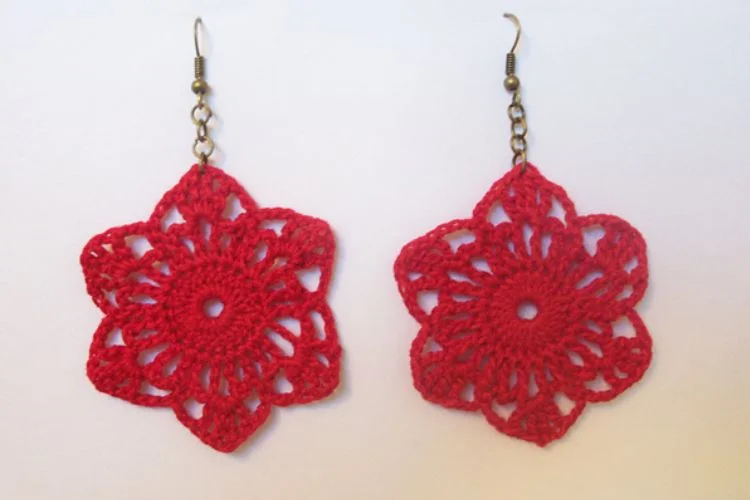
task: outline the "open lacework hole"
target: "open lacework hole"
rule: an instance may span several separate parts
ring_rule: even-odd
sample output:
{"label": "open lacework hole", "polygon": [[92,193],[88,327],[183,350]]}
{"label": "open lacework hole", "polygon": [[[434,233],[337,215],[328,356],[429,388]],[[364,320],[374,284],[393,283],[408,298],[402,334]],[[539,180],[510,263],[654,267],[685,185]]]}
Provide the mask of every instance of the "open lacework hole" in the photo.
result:
{"label": "open lacework hole", "polygon": [[578,338],[578,341],[589,349],[595,356],[599,358],[603,358],[603,352],[600,345],[596,343],[583,338]]}
{"label": "open lacework hole", "polygon": [[330,361],[324,354],[317,352],[316,351],[315,356],[315,357],[320,364],[327,368],[330,367]]}
{"label": "open lacework hole", "polygon": [[190,253],[195,253],[195,244],[193,240],[189,238],[183,237],[180,240]]}
{"label": "open lacework hole", "polygon": [[490,209],[487,218],[488,222],[495,226],[507,222],[511,222],[510,218],[500,203],[495,203]]}
{"label": "open lacework hole", "polygon": [[180,353],[164,365],[162,373],[165,377],[169,377],[176,371],[179,364],[182,358],[182,354]]}
{"label": "open lacework hole", "polygon": [[231,220],[232,221],[236,220],[241,214],[247,211],[242,205],[238,197],[234,194],[230,194],[227,198],[224,210],[222,214],[222,218]]}
{"label": "open lacework hole", "polygon": [[596,378],[585,382],[586,388],[594,392],[605,392],[611,390],[612,386],[607,382],[601,373],[598,373]]}
{"label": "open lacework hole", "polygon": [[561,221],[562,225],[567,225],[565,218],[565,211],[561,203],[554,195],[551,199],[551,207],[547,215],[548,217],[555,218]]}
{"label": "open lacework hole", "polygon": [[461,390],[460,395],[461,399],[467,402],[473,402],[475,399],[475,385],[470,382],[465,384]]}
{"label": "open lacework hole", "polygon": [[636,337],[637,333],[635,327],[631,321],[626,317],[622,316],[612,323],[613,337],[619,337],[632,338]]}
{"label": "open lacework hole", "polygon": [[204,403],[200,403],[196,400],[192,398],[186,400],[183,404],[183,406],[187,414],[192,418],[197,420],[203,417],[203,412],[205,405]]}
{"label": "open lacework hole", "polygon": [[598,242],[604,237],[606,232],[602,226],[598,225],[587,227],[582,230],[583,234],[583,243],[585,248],[589,255],[594,256],[597,251]]}
{"label": "open lacework hole", "polygon": [[248,410],[253,414],[257,409],[260,406],[261,402],[256,392],[254,391],[244,400],[244,404]]}
{"label": "open lacework hole", "polygon": [[128,246],[136,259],[140,259],[149,251],[153,249],[153,247],[150,242],[145,236],[139,235],[132,235],[130,236],[126,236],[124,240],[127,247]]}
{"label": "open lacework hole", "polygon": [[628,274],[632,273],[634,269],[638,267],[639,263],[639,261],[637,257],[633,257],[627,262],[626,263],[623,268]]}
{"label": "open lacework hole", "polygon": [[443,351],[444,349],[433,337],[428,337],[423,346],[422,353],[423,356],[430,353]]}
{"label": "open lacework hole", "polygon": [[266,269],[266,273],[279,269],[285,266],[289,260],[287,257],[279,256],[274,258],[270,266]]}
{"label": "open lacework hole", "polygon": [[449,277],[452,281],[469,283],[474,285],[478,284],[465,274],[454,271],[449,270],[447,273]]}
{"label": "open lacework hole", "polygon": [[166,211],[160,222],[161,229],[166,232],[169,228],[171,226],[175,224],[182,224],[186,222],[179,210],[174,206]]}
{"label": "open lacework hole", "polygon": [[161,389],[143,380],[139,389],[139,393],[160,397],[164,397],[172,393],[172,391]]}
{"label": "open lacework hole", "polygon": [[584,365],[584,361],[581,355],[572,350],[567,349],[566,352],[571,363],[576,366],[579,367],[583,367]]}
{"label": "open lacework hole", "polygon": [[138,364],[142,366],[148,365],[154,361],[158,355],[164,351],[169,347],[169,343],[162,343],[144,350],[139,353],[137,360]]}
{"label": "open lacework hole", "polygon": [[526,223],[522,227],[522,236],[524,244],[525,250],[527,256],[532,256],[531,243],[531,238],[534,232],[530,224]]}
{"label": "open lacework hole", "polygon": [[275,392],[279,394],[287,394],[293,392],[293,386],[287,377],[283,369],[278,372],[278,373],[274,379],[274,383],[273,384]]}
{"label": "open lacework hole", "polygon": [[627,299],[633,295],[634,291],[634,287],[630,284],[626,284],[620,292],[615,298],[616,301],[621,301]]}
{"label": "open lacework hole", "polygon": [[528,397],[532,398],[539,393],[539,387],[537,383],[535,374],[530,372],[527,388]]}
{"label": "open lacework hole", "polygon": [[282,352],[283,356],[288,357],[293,357],[295,350],[293,344],[283,336],[277,332],[272,330],[267,330],[266,335],[271,342]]}
{"label": "open lacework hole", "polygon": [[304,288],[311,292],[317,291],[319,287],[322,274],[320,267],[316,266],[309,268],[300,270],[295,272],[300,283]]}
{"label": "open lacework hole", "polygon": [[517,409],[517,404],[512,402],[507,404],[501,404],[494,401],[492,403],[492,409],[494,413],[504,420],[507,421]]}
{"label": "open lacework hole", "polygon": [[604,276],[603,271],[599,270],[595,270],[586,274],[576,285],[577,290],[583,289],[587,287]]}
{"label": "open lacework hole", "polygon": [[260,228],[264,230],[270,230],[276,233],[276,236],[281,235],[283,229],[287,222],[286,220],[276,219],[266,220],[260,223]]}
{"label": "open lacework hole", "polygon": [[322,315],[318,311],[314,311],[310,313],[310,317],[313,324],[314,330],[314,337],[319,340],[323,340],[326,338],[325,321]]}
{"label": "open lacework hole", "polygon": [[210,298],[203,302],[203,311],[206,317],[211,318],[218,318],[222,313],[224,309],[224,303],[220,299],[216,298]]}
{"label": "open lacework hole", "polygon": [[530,300],[524,300],[519,303],[517,310],[517,316],[523,320],[530,321],[537,317],[539,311],[536,303]]}
{"label": "open lacework hole", "polygon": [[471,260],[471,264],[473,268],[477,270],[488,274],[492,274],[491,268],[487,260],[481,257],[478,257]]}
{"label": "open lacework hole", "polygon": [[438,292],[435,290],[427,290],[418,292],[416,297],[418,306],[427,314],[430,314],[435,307],[437,306],[438,302]]}
{"label": "open lacework hole", "polygon": [[561,392],[556,392],[553,397],[553,399],[561,414],[561,415],[566,416],[572,412],[575,407],[575,401],[569,398],[565,393]]}
{"label": "open lacework hole", "polygon": [[294,335],[298,337],[301,335],[301,323],[298,319],[291,317],[283,317],[276,320],[276,322],[282,326],[288,331]]}
{"label": "open lacework hole", "polygon": [[153,305],[157,303],[156,299],[148,295],[142,294],[138,294],[128,298],[131,302],[143,305]]}
{"label": "open lacework hole", "polygon": [[155,269],[163,275],[165,276],[169,276],[171,275],[171,271],[168,264],[165,262],[159,261],[155,261],[152,266]]}
{"label": "open lacework hole", "polygon": [[108,303],[112,305],[114,307],[119,307],[119,305],[117,301],[117,295],[115,291],[113,290],[103,290],[104,295]]}
{"label": "open lacework hole", "polygon": [[255,248],[249,262],[250,265],[253,265],[263,261],[267,257],[268,253],[268,245],[264,242],[259,242]]}
{"label": "open lacework hole", "polygon": [[125,344],[122,333],[122,331],[120,328],[116,328],[110,332],[105,341],[105,347],[120,346],[124,346]]}
{"label": "open lacework hole", "polygon": [[198,379],[203,390],[209,390],[212,375],[211,372],[211,368],[209,365],[205,365],[201,370],[198,375]]}
{"label": "open lacework hole", "polygon": [[199,219],[199,224],[200,234],[202,239],[204,243],[209,243],[213,227],[211,223],[207,220],[203,218]]}
{"label": "open lacework hole", "polygon": [[150,285],[154,287],[158,287],[161,286],[157,282],[140,272],[135,272],[128,275],[128,279],[134,282],[141,284],[146,284]]}
{"label": "open lacework hole", "polygon": [[468,230],[464,229],[447,234],[443,236],[443,240],[447,242],[454,253],[462,246],[472,243],[477,240],[475,234]]}

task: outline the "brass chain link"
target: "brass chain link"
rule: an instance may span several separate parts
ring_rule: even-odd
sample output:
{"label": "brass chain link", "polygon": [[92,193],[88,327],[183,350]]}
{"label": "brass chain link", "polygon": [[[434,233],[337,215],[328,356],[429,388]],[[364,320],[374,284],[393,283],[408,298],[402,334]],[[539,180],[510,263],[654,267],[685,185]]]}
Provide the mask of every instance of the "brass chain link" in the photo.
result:
{"label": "brass chain link", "polygon": [[193,153],[199,161],[201,167],[207,164],[208,159],[214,151],[215,147],[213,140],[208,136],[208,123],[212,118],[213,114],[205,99],[205,94],[203,93],[198,95],[198,101],[191,111],[191,118],[196,128],[196,138],[193,144],[192,149]]}
{"label": "brass chain link", "polygon": [[507,113],[511,123],[510,128],[511,132],[510,145],[513,155],[512,162],[514,166],[522,162],[522,171],[526,171],[527,159],[527,142],[526,138],[528,130],[527,127],[525,110],[521,102],[520,90],[514,90],[512,103],[508,107]]}

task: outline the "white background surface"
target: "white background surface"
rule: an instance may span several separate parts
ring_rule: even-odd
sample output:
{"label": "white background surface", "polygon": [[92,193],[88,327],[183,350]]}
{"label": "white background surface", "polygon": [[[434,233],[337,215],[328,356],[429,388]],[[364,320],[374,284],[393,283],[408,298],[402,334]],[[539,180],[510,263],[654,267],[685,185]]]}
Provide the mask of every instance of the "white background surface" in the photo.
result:
{"label": "white background surface", "polygon": [[[109,2],[4,1],[0,13],[0,211],[4,219],[0,252],[0,498],[7,499],[519,499],[750,499],[750,195],[750,4],[742,1],[399,1]],[[86,294],[77,258],[88,237],[112,226],[142,219],[191,164],[192,18],[202,14],[208,33],[208,79],[215,92],[212,104],[219,119],[212,133],[221,149],[216,163],[240,180],[262,206],[287,206],[328,220],[337,233],[340,259],[330,296],[345,351],[342,394],[329,402],[277,411],[258,437],[238,454],[223,455],[198,442],[167,410],[143,409],[96,392],[84,375],[89,342],[101,316]],[[390,268],[401,245],[443,221],[467,215],[492,182],[509,167],[507,95],[502,86],[504,56],[515,34],[503,11],[516,12],[525,27],[518,64],[530,129],[530,157],[550,179],[563,184],[582,213],[609,212],[623,216],[642,231],[649,245],[651,285],[639,309],[655,340],[655,358],[643,381],[612,403],[590,406],[563,440],[544,449],[498,434],[480,416],[454,412],[423,402],[411,385],[407,351],[418,328],[398,296]]]}

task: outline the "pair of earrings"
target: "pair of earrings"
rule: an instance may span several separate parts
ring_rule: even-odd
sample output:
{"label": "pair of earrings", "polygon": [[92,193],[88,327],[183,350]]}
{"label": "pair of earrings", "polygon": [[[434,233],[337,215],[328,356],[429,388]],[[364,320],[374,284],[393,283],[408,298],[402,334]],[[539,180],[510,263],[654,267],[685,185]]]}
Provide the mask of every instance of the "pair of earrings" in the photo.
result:
{"label": "pair of earrings", "polygon": [[[148,221],[115,227],[90,239],[80,256],[88,292],[105,316],[93,337],[86,369],[96,389],[142,406],[171,407],[179,420],[205,443],[224,453],[236,449],[267,420],[273,407],[307,403],[328,397],[338,386],[341,354],[334,318],[326,300],[335,251],[334,236],[327,222],[283,208],[260,208],[236,180],[208,162],[215,147],[207,131],[212,112],[205,99],[208,90],[198,36],[201,19],[195,19],[195,79],[191,87],[198,99],[190,114],[198,131],[192,150],[199,161],[162,197]],[[516,24],[516,39],[506,58],[505,88],[513,95],[509,108],[513,168],[490,188],[470,217],[447,222],[404,246],[394,265],[395,278],[407,308],[421,326],[410,353],[414,384],[425,399],[449,408],[482,413],[498,431],[544,446],[563,435],[589,403],[612,399],[641,378],[651,360],[651,337],[634,308],[645,292],[648,277],[645,242],[636,229],[613,215],[578,215],[563,188],[545,179],[527,159],[526,122],[514,60],[522,29],[514,15],[504,15]]]}

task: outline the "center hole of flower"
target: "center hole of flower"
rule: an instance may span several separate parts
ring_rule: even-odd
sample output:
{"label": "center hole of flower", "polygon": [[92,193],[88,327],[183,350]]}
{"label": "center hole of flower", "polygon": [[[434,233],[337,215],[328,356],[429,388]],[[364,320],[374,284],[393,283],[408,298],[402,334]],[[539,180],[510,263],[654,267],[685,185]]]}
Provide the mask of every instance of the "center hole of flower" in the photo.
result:
{"label": "center hole of flower", "polygon": [[203,306],[203,310],[205,315],[210,318],[216,318],[220,316],[224,308],[224,303],[217,298],[210,298],[204,302]]}
{"label": "center hole of flower", "polygon": [[517,314],[520,319],[529,321],[534,319],[538,314],[538,307],[533,301],[529,300],[523,300],[518,306],[517,310]]}

